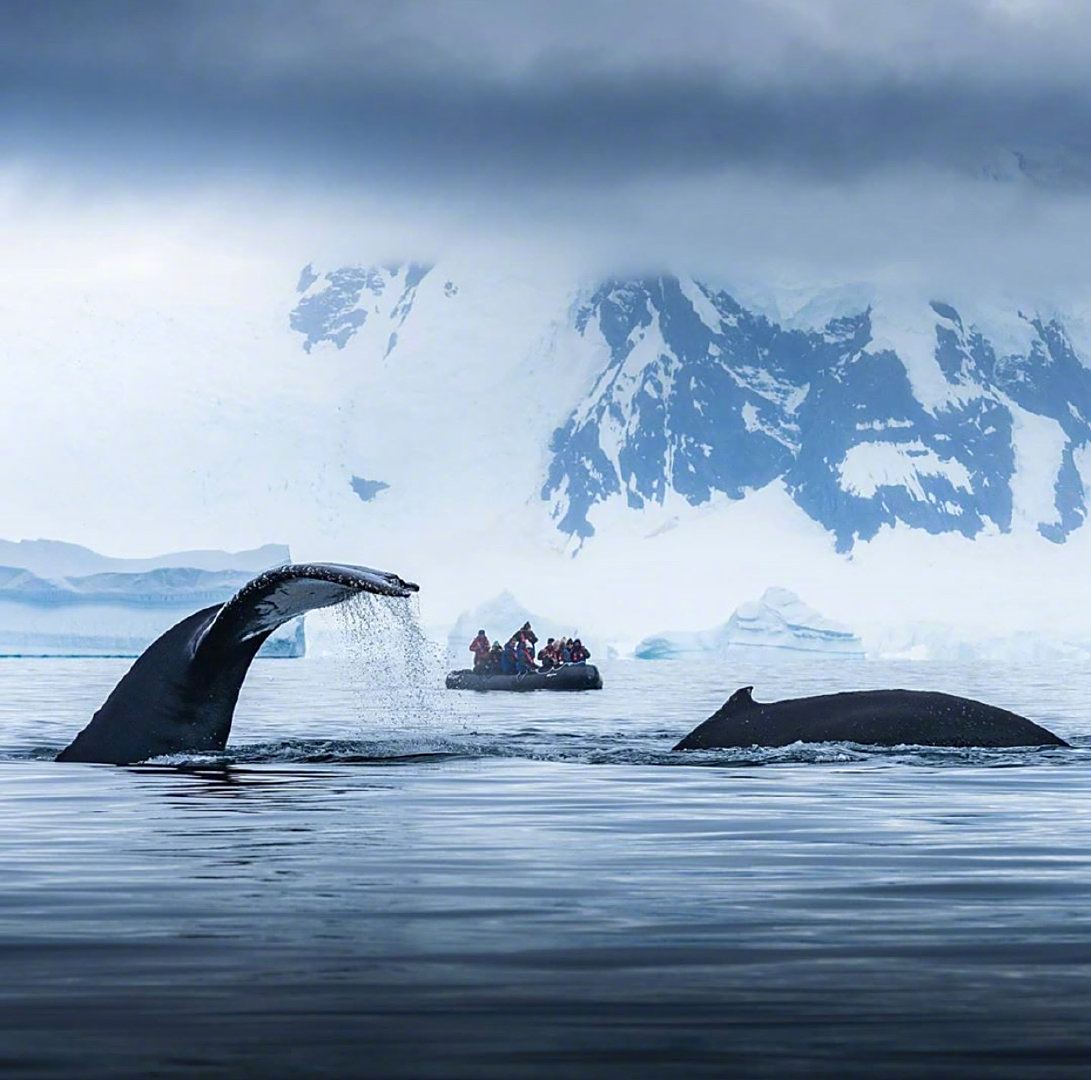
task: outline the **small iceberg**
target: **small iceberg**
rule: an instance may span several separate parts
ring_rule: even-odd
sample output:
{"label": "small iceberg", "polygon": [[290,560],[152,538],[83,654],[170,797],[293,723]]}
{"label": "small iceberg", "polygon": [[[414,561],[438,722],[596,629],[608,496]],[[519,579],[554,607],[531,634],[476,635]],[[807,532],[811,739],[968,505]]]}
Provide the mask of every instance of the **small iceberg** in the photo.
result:
{"label": "small iceberg", "polygon": [[761,648],[860,657],[864,655],[863,642],[851,629],[824,616],[807,605],[794,593],[785,588],[770,587],[758,600],[746,602],[739,606],[726,623],[710,630],[694,632],[666,632],[646,638],[637,645],[634,654],[637,659],[670,659],[725,652],[739,648]]}

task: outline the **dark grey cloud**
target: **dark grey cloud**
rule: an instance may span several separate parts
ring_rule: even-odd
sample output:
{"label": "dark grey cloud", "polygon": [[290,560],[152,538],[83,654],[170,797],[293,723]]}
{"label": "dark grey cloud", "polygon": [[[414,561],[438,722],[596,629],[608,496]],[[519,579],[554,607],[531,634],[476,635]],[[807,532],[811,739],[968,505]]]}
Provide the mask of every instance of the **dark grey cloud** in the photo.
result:
{"label": "dark grey cloud", "polygon": [[1091,174],[1091,79],[1084,70],[1091,31],[1069,6],[1040,1],[867,4],[852,0],[671,5],[637,3],[467,4],[61,2],[8,1],[0,5],[0,114],[10,155],[49,160],[88,176],[188,179],[222,169],[272,180],[324,176],[340,183],[392,183],[420,187],[519,185],[573,187],[630,179],[685,177],[738,168],[828,180],[856,179],[876,170],[923,167],[985,177],[1026,176],[1057,187],[1080,187]]}

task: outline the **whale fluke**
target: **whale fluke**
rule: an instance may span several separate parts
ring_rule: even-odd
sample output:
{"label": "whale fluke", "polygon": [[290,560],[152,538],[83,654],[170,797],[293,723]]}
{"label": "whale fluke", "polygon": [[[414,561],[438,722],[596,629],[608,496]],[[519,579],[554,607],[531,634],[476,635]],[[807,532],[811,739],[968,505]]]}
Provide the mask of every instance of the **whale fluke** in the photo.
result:
{"label": "whale fluke", "polygon": [[357,566],[319,563],[286,565],[267,571],[249,582],[227,602],[198,611],[168,630],[139,657],[76,739],[58,755],[57,760],[128,764],[164,754],[221,751],[226,744],[238,695],[250,663],[268,636],[285,621],[311,610],[335,605],[363,592],[406,598],[419,587],[390,573]]}
{"label": "whale fluke", "polygon": [[674,750],[787,746],[793,743],[844,742],[883,746],[914,745],[956,747],[996,747],[1069,746],[1063,739],[1020,715],[981,702],[942,693],[904,690],[855,691],[767,703],[755,702],[749,686],[736,691],[721,709],[679,742]]}

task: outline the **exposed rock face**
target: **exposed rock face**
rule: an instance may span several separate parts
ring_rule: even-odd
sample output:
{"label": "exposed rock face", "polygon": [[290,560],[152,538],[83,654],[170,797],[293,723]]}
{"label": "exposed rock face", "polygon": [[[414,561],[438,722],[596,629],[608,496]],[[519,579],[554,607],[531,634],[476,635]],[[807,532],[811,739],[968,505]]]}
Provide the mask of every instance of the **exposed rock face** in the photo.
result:
{"label": "exposed rock face", "polygon": [[[675,493],[696,506],[720,492],[733,499],[779,481],[801,508],[833,534],[842,552],[898,521],[932,533],[955,532],[971,538],[987,529],[1010,530],[1017,459],[1049,474],[1037,478],[1049,486],[1039,530],[1049,541],[1062,542],[1084,519],[1087,511],[1078,458],[1091,439],[1091,373],[1078,358],[1061,322],[1019,313],[1021,339],[1017,352],[996,344],[944,302],[932,302],[930,356],[912,359],[891,347],[889,335],[877,332],[871,308],[829,319],[820,329],[789,328],[742,306],[732,296],[689,279],[662,278],[605,282],[574,315],[580,333],[600,335],[609,349],[609,360],[587,399],[577,404],[552,439],[550,468],[542,490],[562,531],[585,538],[595,533],[588,515],[595,505],[618,496],[637,509]],[[918,382],[932,382],[926,396],[909,376],[916,363]]]}
{"label": "exposed rock face", "polygon": [[304,336],[303,347],[309,353],[315,345],[326,342],[341,350],[369,319],[389,322],[388,354],[397,344],[397,331],[411,311],[417,287],[432,267],[425,264],[410,263],[363,267],[342,267],[320,275],[309,265],[302,269],[297,288],[300,297],[289,318],[290,328]]}

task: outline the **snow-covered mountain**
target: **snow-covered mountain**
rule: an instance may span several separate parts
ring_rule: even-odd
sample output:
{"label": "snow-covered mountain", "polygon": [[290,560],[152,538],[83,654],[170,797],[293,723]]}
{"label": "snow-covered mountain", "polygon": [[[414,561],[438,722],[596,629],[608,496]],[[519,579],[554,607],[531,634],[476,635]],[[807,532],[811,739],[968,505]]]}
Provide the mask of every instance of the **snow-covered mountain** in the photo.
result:
{"label": "snow-covered mountain", "polygon": [[676,493],[693,505],[707,503],[716,491],[735,499],[779,480],[799,507],[833,535],[841,552],[875,536],[882,526],[901,523],[933,533],[956,532],[971,538],[990,528],[1006,533],[1012,526],[1017,456],[1036,458],[1040,534],[1059,543],[1083,522],[1087,511],[1080,468],[1091,434],[1091,377],[1059,321],[1018,313],[1025,339],[1017,351],[1005,351],[948,303],[933,300],[932,376],[927,396],[914,391],[912,364],[880,333],[871,307],[837,317],[812,330],[783,326],[740,305],[731,295],[694,281],[662,276],[650,280],[606,282],[576,312],[578,331],[599,334],[610,350],[607,362],[587,397],[578,403],[551,443],[552,459],[542,494],[552,501],[560,529],[584,538],[595,533],[588,514],[596,504],[620,495],[634,509]]}
{"label": "snow-covered mountain", "polygon": [[[736,605],[745,598],[742,567],[787,580],[847,621],[882,610],[875,583],[924,579],[917,619],[936,614],[936,600],[955,611],[974,577],[995,583],[997,567],[1045,560],[1062,576],[1079,558],[1054,560],[1047,550],[1067,545],[1085,522],[1091,392],[1082,312],[1065,315],[1035,304],[965,302],[858,286],[818,294],[730,289],[696,278],[668,275],[589,282],[410,263],[304,270],[288,321],[307,362],[348,381],[346,485],[359,486],[357,474],[377,478],[383,497],[365,510],[375,528],[411,529],[410,521],[443,520],[443,544],[457,543],[464,598],[510,585],[538,606],[552,594],[524,587],[519,574],[553,573],[575,604],[593,590],[616,598],[635,577],[643,583],[618,610],[618,641],[681,590],[722,577],[716,592]],[[549,562],[548,552],[573,557],[566,566]]]}
{"label": "snow-covered mountain", "polygon": [[1,484],[9,534],[62,536],[135,556],[175,548],[254,547],[271,534],[287,538],[297,558],[340,559],[394,569],[421,582],[423,616],[438,627],[508,588],[526,604],[625,652],[662,626],[708,627],[775,580],[863,635],[889,624],[958,624],[960,636],[1048,631],[1078,641],[1091,626],[1091,531],[1085,523],[1091,389],[1088,305],[943,293],[882,283],[814,289],[679,275],[587,279],[563,261],[506,253],[399,262],[289,261],[126,268],[79,292],[61,274],[0,298],[7,354],[0,455],[11,464]]}
{"label": "snow-covered mountain", "polygon": [[[1060,544],[1087,516],[1081,470],[1091,433],[1091,377],[1060,319],[1012,310],[1001,342],[942,299],[930,302],[924,322],[911,328],[889,325],[885,304],[868,304],[812,327],[783,323],[744,306],[728,292],[689,278],[661,277],[608,281],[590,288],[568,309],[565,330],[597,351],[601,363],[548,440],[548,463],[539,489],[561,533],[585,540],[595,535],[594,507],[615,499],[636,510],[676,495],[692,506],[707,504],[717,493],[735,499],[778,482],[802,510],[831,534],[839,552],[874,537],[884,525],[904,524],[933,534],[951,532],[972,538],[987,530],[1011,531],[1018,495],[1029,496],[1039,534]],[[429,265],[342,267],[320,276],[308,265],[299,280],[302,294],[289,319],[308,353],[322,342],[342,350],[370,319],[382,329],[385,359],[395,350]],[[457,285],[446,279],[443,296],[457,295]],[[507,379],[512,358],[506,358],[497,375]],[[537,396],[530,377],[524,392]],[[1009,340],[1012,323],[1021,339]],[[452,333],[461,325],[452,311]]]}

